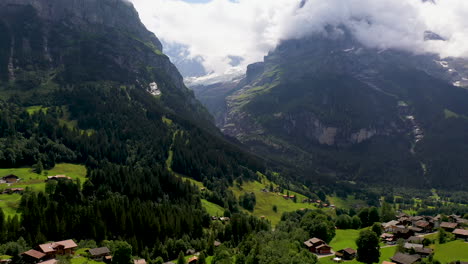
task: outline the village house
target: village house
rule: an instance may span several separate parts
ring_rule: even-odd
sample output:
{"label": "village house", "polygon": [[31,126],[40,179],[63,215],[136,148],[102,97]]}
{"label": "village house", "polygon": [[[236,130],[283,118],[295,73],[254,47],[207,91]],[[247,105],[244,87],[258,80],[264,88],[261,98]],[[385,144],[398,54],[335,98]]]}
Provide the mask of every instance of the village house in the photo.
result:
{"label": "village house", "polygon": [[73,240],[69,239],[71,240],[66,240],[62,241],[43,244],[39,245],[40,250],[49,257],[54,257],[57,255],[69,255],[73,254],[75,249],[78,247],[76,243]]}
{"label": "village house", "polygon": [[397,264],[412,264],[419,261],[422,258],[418,255],[411,255],[398,252],[390,259]]}
{"label": "village house", "polygon": [[18,182],[19,178],[18,176],[11,174],[9,175],[5,175],[7,176],[2,177],[2,181],[5,183],[9,184]]}
{"label": "village house", "polygon": [[72,178],[65,175],[56,175],[54,176],[48,176],[48,179],[45,181],[55,180],[66,179],[71,180]]}
{"label": "village house", "polygon": [[416,254],[420,255],[422,257],[426,257],[432,254],[433,254],[433,250],[431,248],[427,248],[426,247],[422,248],[416,248],[414,249]]}
{"label": "village house", "polygon": [[47,255],[43,253],[33,249],[31,249],[21,254],[26,262],[31,263],[36,263],[45,258],[46,256]]}
{"label": "village house", "polygon": [[340,250],[335,253],[335,256],[344,260],[351,260],[355,258],[356,256],[357,251],[351,248],[348,248]]}
{"label": "village house", "polygon": [[383,242],[390,243],[395,241],[394,236],[393,234],[385,233],[383,233],[380,237]]}
{"label": "village house", "polygon": [[444,222],[443,221],[440,225],[440,229],[441,228],[445,230],[451,232],[455,230],[458,226],[458,223]]}
{"label": "village house", "polygon": [[412,243],[419,244],[423,244],[423,243],[425,239],[424,237],[414,236],[412,236],[408,238],[407,241],[407,242]]}
{"label": "village house", "polygon": [[418,248],[422,249],[424,246],[422,244],[418,244],[410,243],[406,242],[404,245],[404,248],[408,250],[412,249],[416,249]]}
{"label": "village house", "polygon": [[400,226],[399,227],[400,222],[396,220],[393,220],[386,223],[382,223],[382,226],[385,232],[396,232],[394,231],[398,228],[405,228]]}
{"label": "village house", "polygon": [[434,226],[433,224],[429,222],[424,220],[419,220],[421,221],[417,221],[414,226],[418,228],[420,228],[424,231],[422,232],[429,232],[433,230],[433,226]]}
{"label": "village house", "polygon": [[22,194],[24,192],[24,188],[7,188],[9,189],[5,189],[3,192],[3,194]]}
{"label": "village house", "polygon": [[146,264],[146,260],[144,259],[136,259],[132,262],[134,262],[134,264]]}
{"label": "village house", "polygon": [[316,238],[312,238],[304,242],[304,244],[312,253],[323,254],[330,254],[331,252],[331,247],[324,242],[323,240]]}
{"label": "village house", "polygon": [[462,229],[455,229],[452,233],[457,237],[455,238],[462,239],[468,242],[468,230]]}
{"label": "village house", "polygon": [[92,259],[97,260],[101,260],[102,262],[106,256],[110,256],[110,250],[106,247],[99,247],[101,248],[96,248],[87,250],[90,255]]}
{"label": "village house", "polygon": [[405,239],[405,240],[412,236],[414,236],[414,231],[411,230],[407,228],[397,228],[394,233],[394,239],[397,240],[401,238]]}
{"label": "village house", "polygon": [[194,257],[189,258],[187,263],[190,264],[195,264],[197,263],[199,258],[196,256],[192,256]]}
{"label": "village house", "polygon": [[52,259],[45,261],[39,263],[42,264],[57,264],[58,262],[58,260],[56,259]]}
{"label": "village house", "polygon": [[410,230],[414,232],[415,233],[423,233],[424,230],[422,228],[416,227],[410,226],[412,227],[407,228]]}

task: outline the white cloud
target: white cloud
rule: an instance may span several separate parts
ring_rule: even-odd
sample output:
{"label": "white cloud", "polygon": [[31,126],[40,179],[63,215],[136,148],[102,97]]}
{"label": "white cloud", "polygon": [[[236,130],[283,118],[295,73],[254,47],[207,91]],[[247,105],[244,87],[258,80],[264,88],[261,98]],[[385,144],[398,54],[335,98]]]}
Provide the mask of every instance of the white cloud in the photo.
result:
{"label": "white cloud", "polygon": [[[302,9],[298,9],[300,0],[240,0],[233,2],[226,0],[216,0],[203,4],[192,4],[177,0],[132,0],[146,26],[167,43],[178,43],[188,46],[187,58],[202,57],[204,66],[208,72],[212,72],[217,75],[229,72],[244,70],[248,64],[261,60],[266,53],[277,45],[281,39],[298,38],[313,33],[322,31],[325,25],[330,24],[335,25],[344,24],[351,28],[357,38],[365,45],[378,48],[396,48],[420,52],[434,52],[446,56],[468,56],[468,0],[438,0],[435,5],[429,2],[424,3],[420,0],[309,0]],[[423,34],[425,30],[430,30],[443,36],[448,41],[424,41]],[[245,58],[241,64],[233,68],[230,64],[229,55]]]}

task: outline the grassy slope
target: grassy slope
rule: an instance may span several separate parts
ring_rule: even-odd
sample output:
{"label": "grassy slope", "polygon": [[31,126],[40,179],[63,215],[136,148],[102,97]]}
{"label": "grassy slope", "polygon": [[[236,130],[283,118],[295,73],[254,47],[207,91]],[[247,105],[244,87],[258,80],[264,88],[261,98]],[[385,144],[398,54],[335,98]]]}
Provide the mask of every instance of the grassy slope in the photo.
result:
{"label": "grassy slope", "polygon": [[[10,174],[17,175],[21,180],[17,183],[15,183],[10,186],[6,184],[0,184],[0,189],[13,188],[24,188],[28,187],[35,191],[45,191],[45,181],[49,175],[65,175],[70,177],[74,180],[79,179],[83,185],[86,179],[86,168],[82,165],[70,164],[64,163],[62,164],[58,164],[51,170],[47,171],[47,175],[34,173],[31,168],[22,168],[0,169],[0,177]],[[16,214],[16,210],[21,199],[21,195],[17,194],[0,194],[0,206],[7,217],[12,216]]]}
{"label": "grassy slope", "polygon": [[210,216],[223,216],[224,212],[224,208],[216,204],[210,202],[204,199],[201,200],[202,204],[202,205],[206,210]]}
{"label": "grassy slope", "polygon": [[[262,182],[255,181],[251,182],[244,182],[240,188],[237,186],[231,188],[234,194],[238,197],[242,194],[254,192],[256,199],[256,205],[252,214],[258,217],[262,216],[271,221],[272,225],[274,226],[280,221],[281,215],[285,212],[295,211],[304,208],[315,209],[316,207],[314,204],[302,203],[302,200],[306,198],[305,196],[291,191],[289,191],[290,195],[296,195],[297,199],[297,203],[295,203],[289,199],[287,200],[282,197],[283,194],[272,192],[261,192],[264,188],[268,189],[271,183],[266,178],[262,178]],[[277,212],[272,211],[273,205],[277,205]],[[286,194],[287,190],[283,193]]]}
{"label": "grassy slope", "polygon": [[[384,261],[390,261],[390,257],[392,257],[395,253],[395,247],[389,247],[385,248],[381,248],[380,253],[381,251],[381,257],[380,255],[379,263],[381,263]],[[332,260],[334,256],[330,256],[332,257],[328,257],[319,259],[319,262],[322,264],[335,264],[337,263]],[[360,262],[355,259],[350,261],[346,261],[343,263],[352,264],[358,264],[362,263]]]}
{"label": "grassy slope", "polygon": [[434,259],[439,261],[443,263],[447,263],[458,260],[463,261],[468,261],[468,243],[461,240],[457,240],[443,244],[436,244],[432,246],[435,250]]}
{"label": "grassy slope", "polygon": [[330,245],[335,251],[350,247],[351,248],[356,249],[357,247],[355,242],[359,235],[360,230],[349,229],[347,230],[336,230],[336,234],[334,238],[330,243]]}

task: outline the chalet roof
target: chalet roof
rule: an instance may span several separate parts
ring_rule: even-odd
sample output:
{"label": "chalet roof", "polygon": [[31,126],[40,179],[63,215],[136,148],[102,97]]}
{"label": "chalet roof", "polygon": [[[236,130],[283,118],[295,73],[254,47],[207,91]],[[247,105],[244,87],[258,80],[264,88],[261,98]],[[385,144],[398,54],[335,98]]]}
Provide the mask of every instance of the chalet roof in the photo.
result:
{"label": "chalet roof", "polygon": [[456,235],[468,236],[468,230],[460,229],[455,229],[452,233]]}
{"label": "chalet roof", "polygon": [[429,255],[433,253],[433,250],[430,248],[416,248],[414,249],[416,253],[421,254]]}
{"label": "chalet roof", "polygon": [[388,233],[384,233],[379,237],[383,238],[387,238],[392,237],[395,235]]}
{"label": "chalet roof", "polygon": [[402,233],[404,234],[409,232],[412,230],[405,228],[398,228],[394,231],[397,233]]}
{"label": "chalet roof", "polygon": [[409,249],[413,248],[414,249],[419,248],[423,248],[423,245],[422,244],[418,244],[410,243],[406,242],[408,243],[405,243],[404,248]]}
{"label": "chalet roof", "polygon": [[323,248],[332,248],[328,245],[326,244],[322,244],[318,246],[317,245],[316,249]]}
{"label": "chalet roof", "polygon": [[65,248],[63,249],[68,249],[77,247],[77,245],[74,241],[70,239],[71,240],[66,240],[55,242],[43,244],[39,245],[40,250],[45,253],[50,253],[55,251],[57,247],[62,246]]}
{"label": "chalet roof", "polygon": [[351,255],[354,254],[358,253],[357,252],[357,251],[351,248],[348,248],[341,250]]}
{"label": "chalet roof", "polygon": [[410,220],[414,221],[418,221],[424,219],[424,217],[422,216],[412,216],[414,217],[410,217]]}
{"label": "chalet roof", "polygon": [[424,228],[430,225],[430,223],[424,220],[421,220],[416,222],[416,226],[419,227]]}
{"label": "chalet roof", "polygon": [[[199,258],[196,256],[192,256],[194,257],[189,258],[187,263],[197,262]],[[135,264],[137,264],[136,262]]]}
{"label": "chalet roof", "polygon": [[134,264],[146,264],[146,260],[144,259],[135,259],[134,262]]}
{"label": "chalet roof", "polygon": [[18,179],[19,177],[15,175],[11,174],[9,175],[3,176],[2,179],[14,178]]}
{"label": "chalet roof", "polygon": [[416,227],[409,227],[409,230],[411,230],[415,232],[421,232],[424,230],[422,228]]}
{"label": "chalet roof", "polygon": [[326,243],[322,240],[314,237],[315,238],[312,238],[304,242],[304,244],[308,247],[312,247],[316,245],[316,244],[320,244],[320,243],[324,244]]}
{"label": "chalet roof", "polygon": [[45,254],[36,250],[32,249],[22,253],[24,255],[26,255],[36,259],[40,259],[44,257],[45,255]]}
{"label": "chalet roof", "polygon": [[49,259],[51,260],[48,260],[40,263],[43,264],[54,264],[58,263],[58,260],[54,259]]}
{"label": "chalet roof", "polygon": [[412,264],[420,260],[420,256],[416,255],[411,255],[397,252],[391,259],[391,260],[397,263],[404,264]]}
{"label": "chalet roof", "polygon": [[214,246],[217,247],[221,245],[221,242],[219,241],[214,241]]}
{"label": "chalet roof", "polygon": [[443,221],[440,225],[441,228],[446,228],[455,229],[458,225],[458,223],[444,222]]}
{"label": "chalet roof", "polygon": [[110,253],[110,250],[106,247],[102,247],[98,248],[90,249],[88,250],[89,252],[92,256],[96,256],[105,255]]}
{"label": "chalet roof", "polygon": [[395,220],[393,220],[386,223],[384,223],[381,225],[385,228],[392,226],[395,226],[399,224],[399,221]]}
{"label": "chalet roof", "polygon": [[407,241],[409,242],[416,243],[420,244],[421,243],[425,240],[423,239],[425,238],[416,236],[412,236],[408,238]]}

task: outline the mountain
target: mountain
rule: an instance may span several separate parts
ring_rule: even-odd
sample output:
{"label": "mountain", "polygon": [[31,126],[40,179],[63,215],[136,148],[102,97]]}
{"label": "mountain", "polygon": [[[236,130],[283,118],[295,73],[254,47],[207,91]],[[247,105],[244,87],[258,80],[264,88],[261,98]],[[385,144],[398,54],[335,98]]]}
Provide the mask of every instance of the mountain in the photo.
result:
{"label": "mountain", "polygon": [[[181,75],[162,51],[162,45],[155,35],[147,30],[140,21],[137,13],[131,4],[121,0],[91,1],[80,1],[76,0],[62,1],[22,0],[20,1],[2,1],[0,13],[0,30],[2,34],[0,60],[0,78],[4,92],[9,94],[16,93],[25,95],[33,104],[35,99],[30,97],[33,93],[51,89],[53,85],[63,86],[98,81],[110,81],[134,86],[139,89],[150,89],[150,83],[155,82],[162,95],[160,99],[161,106],[209,125],[211,118],[184,85]],[[7,84],[15,84],[9,88]]]}
{"label": "mountain", "polygon": [[[65,238],[103,240],[124,240],[131,244],[134,256],[143,252],[170,260],[176,258],[180,251],[195,247],[200,250],[209,242],[204,230],[210,226],[209,215],[202,206],[201,199],[213,206],[219,206],[233,213],[240,212],[237,199],[229,188],[236,179],[257,179],[257,172],[266,172],[263,160],[242,150],[222,135],[212,122],[212,117],[185,86],[182,77],[166,55],[157,37],[144,27],[132,5],[122,0],[1,0],[0,5],[0,124],[0,168],[22,168],[35,177],[39,187],[26,188],[24,195],[10,208],[13,215],[6,220],[4,229],[3,214],[0,207],[0,244],[23,237],[29,246]],[[41,179],[58,163],[71,163],[85,165],[87,170],[85,182],[64,180],[43,183]],[[203,183],[206,189],[203,193],[186,178],[191,178]],[[246,219],[250,224],[261,223],[254,219]],[[24,179],[22,187],[29,187],[30,182]]]}
{"label": "mountain", "polygon": [[[326,178],[373,184],[390,184],[400,186],[457,188],[466,189],[467,176],[463,172],[467,170],[465,159],[468,143],[464,135],[468,132],[468,90],[462,88],[467,80],[466,60],[453,58],[442,60],[435,55],[428,54],[420,55],[398,50],[380,50],[363,46],[344,26],[327,28],[326,32],[301,39],[285,40],[261,62],[249,66],[245,78],[229,84],[218,84],[211,87],[195,87],[195,92],[216,118],[218,125],[225,134],[235,137],[259,154],[287,165],[297,177],[320,181]],[[423,37],[427,40],[444,41],[438,34],[426,32]]]}

